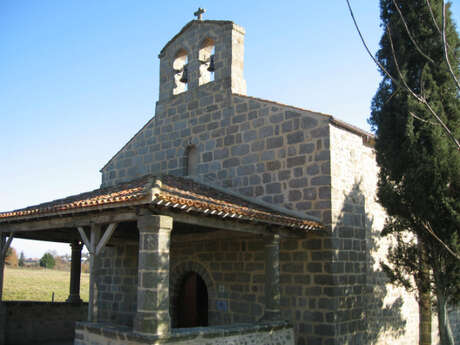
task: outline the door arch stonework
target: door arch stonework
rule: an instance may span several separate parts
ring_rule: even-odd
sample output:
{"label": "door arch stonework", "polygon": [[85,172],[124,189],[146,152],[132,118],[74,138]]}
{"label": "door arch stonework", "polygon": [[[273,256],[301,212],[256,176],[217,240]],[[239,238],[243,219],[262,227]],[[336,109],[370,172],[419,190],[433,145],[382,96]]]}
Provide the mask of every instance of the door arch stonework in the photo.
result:
{"label": "door arch stonework", "polygon": [[177,328],[179,324],[178,311],[179,313],[178,303],[180,303],[180,292],[183,284],[188,275],[195,272],[203,281],[207,289],[208,301],[208,314],[216,300],[216,291],[215,284],[206,268],[201,263],[190,261],[176,264],[170,271],[170,313],[172,325],[173,328]]}

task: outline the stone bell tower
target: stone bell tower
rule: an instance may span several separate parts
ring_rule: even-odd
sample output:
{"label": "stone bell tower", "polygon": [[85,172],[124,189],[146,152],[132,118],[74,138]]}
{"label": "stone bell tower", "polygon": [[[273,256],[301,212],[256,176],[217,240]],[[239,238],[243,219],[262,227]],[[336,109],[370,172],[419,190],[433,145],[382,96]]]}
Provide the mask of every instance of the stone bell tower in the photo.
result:
{"label": "stone bell tower", "polygon": [[164,101],[176,95],[193,90],[210,83],[223,84],[225,88],[231,89],[231,93],[246,94],[246,83],[243,76],[244,62],[244,29],[230,21],[201,20],[201,14],[205,11],[201,9],[194,14],[199,18],[197,20],[193,20],[183,27],[181,31],[168,42],[159,54],[160,62],[160,88],[159,100]]}

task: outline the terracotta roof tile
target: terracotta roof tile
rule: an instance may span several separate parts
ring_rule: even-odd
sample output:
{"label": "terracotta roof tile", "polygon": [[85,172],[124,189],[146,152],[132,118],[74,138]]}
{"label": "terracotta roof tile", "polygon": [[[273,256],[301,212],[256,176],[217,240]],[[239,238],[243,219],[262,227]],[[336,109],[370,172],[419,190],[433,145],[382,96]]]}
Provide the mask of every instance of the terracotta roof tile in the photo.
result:
{"label": "terracotta roof tile", "polygon": [[154,192],[153,199],[153,205],[170,207],[188,212],[197,212],[209,215],[215,215],[224,218],[230,218],[263,222],[285,226],[307,229],[317,229],[323,226],[317,221],[293,217],[247,200],[243,197],[234,196],[217,190],[213,188],[186,178],[167,176],[161,177],[161,186]]}
{"label": "terracotta roof tile", "polygon": [[39,215],[44,215],[52,213],[64,213],[70,210],[89,208],[104,205],[124,203],[135,201],[145,198],[148,194],[145,187],[149,180],[145,178],[111,187],[97,189],[92,191],[79,194],[29,207],[7,212],[0,213],[0,221],[3,219],[12,219],[26,216]]}
{"label": "terracotta roof tile", "polygon": [[311,219],[302,219],[247,200],[243,196],[239,197],[196,182],[190,179],[167,175],[157,177],[149,175],[130,182],[117,185],[113,187],[103,188],[58,200],[9,212],[0,213],[0,222],[7,221],[19,221],[42,216],[68,213],[78,209],[85,211],[102,205],[107,206],[122,206],[126,204],[130,204],[134,201],[141,204],[149,204],[158,209],[167,208],[177,211],[244,221],[252,221],[303,229],[318,229],[323,227],[318,221]]}

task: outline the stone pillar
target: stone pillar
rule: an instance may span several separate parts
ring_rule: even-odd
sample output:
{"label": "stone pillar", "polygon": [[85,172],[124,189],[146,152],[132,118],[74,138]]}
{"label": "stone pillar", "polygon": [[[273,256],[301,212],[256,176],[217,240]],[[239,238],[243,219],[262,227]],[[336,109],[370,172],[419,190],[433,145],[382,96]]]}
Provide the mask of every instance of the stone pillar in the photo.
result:
{"label": "stone pillar", "polygon": [[77,304],[82,302],[80,295],[80,287],[81,265],[81,253],[83,244],[77,241],[75,241],[70,244],[72,250],[71,253],[71,260],[70,283],[70,287],[69,296],[67,300],[68,304],[69,303]]}
{"label": "stone pillar", "polygon": [[137,300],[137,311],[134,323],[134,332],[141,334],[150,335],[155,334],[159,335],[169,333],[171,324],[169,312],[169,261],[170,237],[173,221],[172,217],[144,214],[138,218],[137,222],[139,231],[139,256],[138,277]]}
{"label": "stone pillar", "polygon": [[280,262],[279,258],[280,248],[280,240],[279,235],[275,234],[271,236],[264,237],[265,243],[264,249],[265,255],[265,307],[264,314],[261,321],[273,321],[281,319],[280,302]]}

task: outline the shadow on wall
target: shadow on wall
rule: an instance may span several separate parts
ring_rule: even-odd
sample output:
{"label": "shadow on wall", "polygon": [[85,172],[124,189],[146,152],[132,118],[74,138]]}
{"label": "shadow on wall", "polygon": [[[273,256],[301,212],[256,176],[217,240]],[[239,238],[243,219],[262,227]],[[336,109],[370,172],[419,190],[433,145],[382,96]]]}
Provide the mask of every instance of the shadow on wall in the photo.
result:
{"label": "shadow on wall", "polygon": [[[338,276],[337,280],[342,292],[338,299],[339,310],[338,317],[338,336],[340,344],[388,344],[402,336],[406,331],[407,322],[403,312],[404,302],[399,290],[394,289],[388,282],[385,274],[380,267],[380,263],[386,254],[386,248],[385,239],[381,237],[380,232],[385,216],[381,208],[374,200],[374,192],[365,194],[366,190],[372,191],[360,182],[355,182],[348,194],[344,195],[343,207],[338,217],[334,234],[338,244],[339,254],[337,259]],[[411,340],[417,342],[417,338]],[[412,343],[409,339],[408,344]]]}

